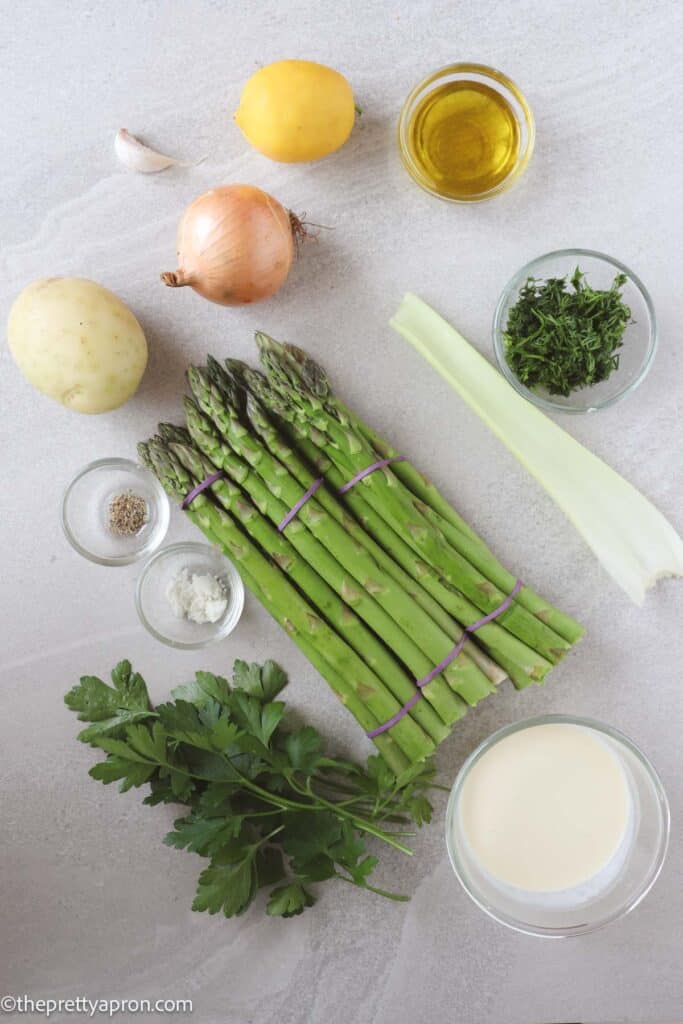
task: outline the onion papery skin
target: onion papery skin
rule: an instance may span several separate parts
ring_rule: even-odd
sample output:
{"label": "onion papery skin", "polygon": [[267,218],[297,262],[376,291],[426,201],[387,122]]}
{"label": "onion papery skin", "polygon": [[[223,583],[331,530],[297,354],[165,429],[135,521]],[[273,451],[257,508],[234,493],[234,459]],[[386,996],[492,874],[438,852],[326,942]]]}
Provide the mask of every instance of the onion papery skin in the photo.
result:
{"label": "onion papery skin", "polygon": [[300,221],[271,196],[252,185],[233,184],[213,189],[201,195],[189,205],[179,225],[177,246],[178,270],[161,274],[162,281],[170,287],[190,286],[201,296],[219,305],[236,306],[258,302],[271,296],[284,284],[290,271],[295,251],[295,238],[302,229]]}

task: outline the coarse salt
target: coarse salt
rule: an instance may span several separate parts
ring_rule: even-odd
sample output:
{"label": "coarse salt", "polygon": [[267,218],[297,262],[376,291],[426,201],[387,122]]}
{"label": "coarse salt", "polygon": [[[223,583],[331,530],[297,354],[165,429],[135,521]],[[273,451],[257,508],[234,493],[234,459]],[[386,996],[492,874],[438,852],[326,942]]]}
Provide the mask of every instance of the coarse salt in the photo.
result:
{"label": "coarse salt", "polygon": [[166,596],[176,617],[181,619],[185,618],[197,624],[216,623],[225,613],[228,602],[225,586],[217,577],[210,574],[193,573],[187,568],[183,568],[169,584],[166,590]]}

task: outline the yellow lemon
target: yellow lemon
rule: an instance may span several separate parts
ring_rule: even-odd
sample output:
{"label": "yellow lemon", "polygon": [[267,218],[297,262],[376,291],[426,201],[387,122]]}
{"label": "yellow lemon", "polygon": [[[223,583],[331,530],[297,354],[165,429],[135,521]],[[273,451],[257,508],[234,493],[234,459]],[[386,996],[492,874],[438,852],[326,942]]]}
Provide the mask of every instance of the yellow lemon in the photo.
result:
{"label": "yellow lemon", "polygon": [[271,159],[282,162],[301,162],[317,160],[339,149],[350,135],[355,119],[354,99],[350,84],[339,72],[318,63],[300,60],[284,60],[267,65],[256,72],[244,86],[235,120],[251,145]]}

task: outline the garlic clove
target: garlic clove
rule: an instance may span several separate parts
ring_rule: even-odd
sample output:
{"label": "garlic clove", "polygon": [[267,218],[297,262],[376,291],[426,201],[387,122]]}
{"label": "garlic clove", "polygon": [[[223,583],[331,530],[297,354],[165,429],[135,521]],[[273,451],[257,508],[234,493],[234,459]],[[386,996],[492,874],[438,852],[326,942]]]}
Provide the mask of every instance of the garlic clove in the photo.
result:
{"label": "garlic clove", "polygon": [[115,135],[115,149],[118,159],[129,169],[142,173],[155,173],[173,166],[187,167],[192,165],[158,152],[144,144],[135,136],[126,129],[120,129]]}

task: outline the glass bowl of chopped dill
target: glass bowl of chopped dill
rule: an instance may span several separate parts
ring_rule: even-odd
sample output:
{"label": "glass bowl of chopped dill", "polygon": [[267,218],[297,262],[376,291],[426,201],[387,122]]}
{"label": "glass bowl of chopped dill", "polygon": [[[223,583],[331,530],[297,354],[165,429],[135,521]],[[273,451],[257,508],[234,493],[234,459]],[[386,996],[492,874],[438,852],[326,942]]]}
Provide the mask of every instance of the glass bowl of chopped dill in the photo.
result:
{"label": "glass bowl of chopped dill", "polygon": [[586,249],[566,249],[549,253],[526,264],[510,279],[496,307],[493,324],[493,343],[498,364],[505,377],[521,395],[545,411],[571,413],[593,412],[617,403],[641,383],[649,371],[657,346],[657,324],[651,297],[640,279],[624,264],[604,254]]}
{"label": "glass bowl of chopped dill", "polygon": [[103,458],[90,463],[81,469],[66,488],[62,504],[61,519],[66,538],[76,551],[90,561],[106,566],[124,566],[150,555],[158,548],[166,535],[170,518],[170,508],[167,495],[154,475],[147,469],[130,460],[122,458]]}

